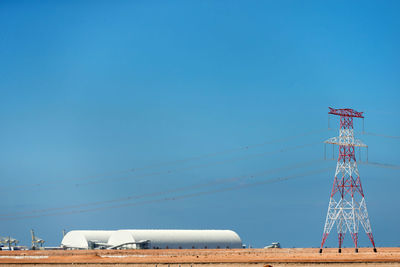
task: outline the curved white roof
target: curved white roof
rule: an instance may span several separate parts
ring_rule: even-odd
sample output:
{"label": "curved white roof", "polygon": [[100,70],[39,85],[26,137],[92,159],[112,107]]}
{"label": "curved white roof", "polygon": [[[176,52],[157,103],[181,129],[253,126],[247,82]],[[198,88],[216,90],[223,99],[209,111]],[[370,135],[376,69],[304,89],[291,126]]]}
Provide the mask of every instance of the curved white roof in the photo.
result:
{"label": "curved white roof", "polygon": [[88,241],[94,242],[97,243],[107,243],[109,238],[115,231],[93,230],[74,230],[76,231],[71,231],[66,234],[63,239],[61,243],[61,245],[68,248],[83,249],[88,249],[89,247]]}
{"label": "curved white roof", "polygon": [[123,246],[127,248],[136,248],[139,246],[131,243],[139,243],[148,241],[148,248],[159,248],[166,249],[164,248],[176,249],[180,248],[184,249],[199,248],[242,248],[242,243],[240,237],[234,231],[228,230],[118,230],[111,235],[108,241],[108,245],[113,246],[117,246],[129,243],[131,244]]}

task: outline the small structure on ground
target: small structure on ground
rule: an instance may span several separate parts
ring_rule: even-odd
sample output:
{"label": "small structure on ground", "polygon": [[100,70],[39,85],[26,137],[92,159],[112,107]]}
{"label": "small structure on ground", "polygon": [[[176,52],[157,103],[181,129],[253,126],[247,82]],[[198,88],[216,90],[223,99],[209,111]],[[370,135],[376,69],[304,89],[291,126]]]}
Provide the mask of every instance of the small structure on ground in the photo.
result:
{"label": "small structure on ground", "polygon": [[31,249],[33,250],[38,249],[43,247],[43,245],[45,242],[44,240],[36,236],[35,235],[33,228],[32,230],[31,228]]}
{"label": "small structure on ground", "polygon": [[281,248],[281,246],[279,242],[275,242],[271,243],[272,244],[264,247],[265,248]]}

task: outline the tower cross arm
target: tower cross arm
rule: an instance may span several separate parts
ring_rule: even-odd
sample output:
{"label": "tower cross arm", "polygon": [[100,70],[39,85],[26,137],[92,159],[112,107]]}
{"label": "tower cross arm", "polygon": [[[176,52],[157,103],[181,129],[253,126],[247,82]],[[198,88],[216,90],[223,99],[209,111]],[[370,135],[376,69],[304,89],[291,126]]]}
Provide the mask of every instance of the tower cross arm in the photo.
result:
{"label": "tower cross arm", "polygon": [[361,141],[362,140],[356,139],[350,139],[350,140],[338,137],[333,137],[325,141],[324,142],[324,143],[331,144],[333,144],[345,146],[365,147],[367,147],[368,146]]}
{"label": "tower cross arm", "polygon": [[330,110],[328,114],[338,115],[344,117],[351,117],[364,118],[363,113],[364,112],[358,112],[352,109],[336,109],[329,107]]}

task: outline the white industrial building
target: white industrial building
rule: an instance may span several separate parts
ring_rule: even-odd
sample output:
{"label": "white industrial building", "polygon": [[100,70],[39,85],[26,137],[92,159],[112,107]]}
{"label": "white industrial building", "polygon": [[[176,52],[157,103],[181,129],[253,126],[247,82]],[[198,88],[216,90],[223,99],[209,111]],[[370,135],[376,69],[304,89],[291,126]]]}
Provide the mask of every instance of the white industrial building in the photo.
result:
{"label": "white industrial building", "polygon": [[202,249],[207,248],[211,249],[224,248],[242,248],[242,242],[239,236],[234,231],[228,230],[118,230],[116,231],[71,231],[67,233],[63,239],[61,244],[64,248],[71,249],[90,249],[97,248],[120,249]]}
{"label": "white industrial building", "polygon": [[208,248],[242,248],[242,243],[240,237],[234,232],[230,230],[118,230],[111,235],[108,241],[108,244],[113,247],[120,246],[127,248],[140,248],[163,249],[181,249]]}
{"label": "white industrial building", "polygon": [[61,243],[62,247],[70,249],[89,249],[96,248],[102,246],[107,246],[107,243],[110,237],[115,231],[91,230],[74,230],[76,231],[71,231],[66,234],[63,239]]}

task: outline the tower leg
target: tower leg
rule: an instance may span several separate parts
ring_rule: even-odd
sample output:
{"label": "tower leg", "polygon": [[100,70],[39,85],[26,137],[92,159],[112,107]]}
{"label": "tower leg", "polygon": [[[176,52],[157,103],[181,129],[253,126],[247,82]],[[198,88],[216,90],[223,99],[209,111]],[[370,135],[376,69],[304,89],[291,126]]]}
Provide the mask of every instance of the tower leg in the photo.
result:
{"label": "tower leg", "polygon": [[341,250],[345,234],[343,233],[338,233],[338,237],[339,245],[338,252],[341,253]]}
{"label": "tower leg", "polygon": [[355,247],[355,252],[358,253],[358,233],[354,233],[353,232],[352,237]]}
{"label": "tower leg", "polygon": [[376,249],[372,233],[367,233],[368,236],[372,245],[373,245],[373,248],[374,252],[377,252],[377,249]]}
{"label": "tower leg", "polygon": [[324,233],[323,235],[321,244],[319,253],[322,253],[323,247],[324,244],[328,236],[328,233]]}

